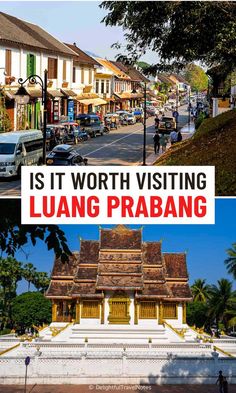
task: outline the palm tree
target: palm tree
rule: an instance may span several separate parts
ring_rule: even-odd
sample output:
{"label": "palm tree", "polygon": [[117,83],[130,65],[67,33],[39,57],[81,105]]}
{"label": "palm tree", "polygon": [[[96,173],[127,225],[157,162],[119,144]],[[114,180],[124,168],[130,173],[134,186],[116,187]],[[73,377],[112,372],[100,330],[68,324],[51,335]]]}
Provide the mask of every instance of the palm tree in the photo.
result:
{"label": "palm tree", "polygon": [[36,271],[35,276],[33,283],[36,288],[38,291],[40,290],[44,293],[47,289],[49,285],[50,281],[50,278],[49,278],[47,273],[45,272],[37,272]]}
{"label": "palm tree", "polygon": [[193,295],[193,299],[196,303],[197,301],[200,302],[205,303],[209,297],[209,288],[210,288],[208,284],[206,284],[206,280],[204,279],[196,279],[191,287],[192,293]]}
{"label": "palm tree", "polygon": [[233,275],[233,278],[236,279],[236,243],[233,243],[232,246],[233,247],[226,250],[226,251],[229,257],[225,260],[225,263],[228,273]]}
{"label": "palm tree", "polygon": [[210,288],[209,311],[209,317],[216,323],[217,333],[219,329],[219,323],[222,322],[226,327],[229,319],[227,314],[230,307],[232,307],[232,303],[235,299],[235,294],[232,290],[232,282],[223,278],[217,281],[218,285],[212,285]]}
{"label": "palm tree", "polygon": [[0,258],[0,307],[1,321],[0,325],[4,327],[10,322],[11,318],[11,313],[12,301],[16,295],[17,284],[22,278],[22,264],[12,257],[8,257],[6,258]]}
{"label": "palm tree", "polygon": [[30,289],[30,284],[34,282],[36,273],[36,269],[32,263],[28,263],[24,265],[23,270],[23,274],[22,274],[24,279],[28,282],[28,293]]}

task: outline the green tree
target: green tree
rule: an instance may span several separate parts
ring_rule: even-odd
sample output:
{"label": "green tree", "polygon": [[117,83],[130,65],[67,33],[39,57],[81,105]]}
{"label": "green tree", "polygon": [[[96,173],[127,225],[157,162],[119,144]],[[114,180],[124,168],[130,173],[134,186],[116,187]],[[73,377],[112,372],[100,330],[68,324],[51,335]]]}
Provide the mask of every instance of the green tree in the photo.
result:
{"label": "green tree", "polygon": [[199,66],[193,63],[192,63],[188,65],[187,65],[185,70],[184,73],[184,77],[191,87],[191,90],[196,91],[203,91],[207,89],[208,85],[208,78],[202,67]]}
{"label": "green tree", "polygon": [[22,275],[24,279],[28,282],[28,293],[30,290],[30,284],[35,282],[36,276],[36,269],[32,263],[28,263],[23,266],[23,271]]}
{"label": "green tree", "polygon": [[224,2],[218,1],[187,1],[103,1],[99,6],[108,11],[102,22],[109,26],[119,26],[123,28],[127,44],[126,49],[129,54],[126,60],[135,61],[149,49],[157,53],[158,62],[152,66],[151,71],[155,72],[158,70],[168,70],[185,65],[194,61],[200,61],[208,66],[209,68],[216,64],[221,64],[230,72],[236,63],[236,54],[235,50],[236,42],[236,3],[231,1]]}
{"label": "green tree", "polygon": [[49,278],[47,273],[45,272],[36,272],[35,275],[33,283],[36,289],[42,291],[44,294],[47,289],[50,283],[50,278]]}
{"label": "green tree", "polygon": [[187,310],[186,314],[187,322],[190,326],[194,326],[198,328],[202,328],[206,323],[206,316],[208,311],[208,307],[207,304],[199,301],[195,301],[193,302],[188,304],[187,306]]}
{"label": "green tree", "polygon": [[151,66],[150,65],[150,64],[144,61],[138,61],[136,64],[138,67],[139,68],[143,70],[143,71]]}
{"label": "green tree", "polygon": [[5,102],[5,96],[4,98],[1,94],[1,89],[0,91],[0,132],[7,132],[11,130],[11,123],[9,115],[6,109]]}
{"label": "green tree", "polygon": [[47,299],[44,296],[41,292],[28,292],[20,295],[15,298],[13,302],[12,309],[12,313],[14,324],[16,329],[23,331],[27,328],[29,328],[34,325],[41,326],[45,323],[51,323],[51,302]]}
{"label": "green tree", "polygon": [[236,279],[236,243],[233,243],[231,248],[227,249],[226,251],[228,255],[228,257],[225,261],[225,263],[227,270],[228,273],[233,275],[233,278]]}
{"label": "green tree", "polygon": [[228,311],[231,306],[232,308],[232,301],[234,301],[235,295],[232,289],[232,283],[228,280],[223,278],[217,281],[217,285],[212,285],[210,288],[209,311],[209,316],[212,322],[215,321],[217,328],[217,332],[219,329],[219,323],[223,323],[225,327],[227,327],[229,319],[228,315]]}
{"label": "green tree", "polygon": [[206,303],[206,302],[209,297],[209,289],[210,289],[209,285],[206,284],[206,280],[204,279],[196,279],[192,286],[191,285],[191,289],[193,296],[194,302],[197,302]]}
{"label": "green tree", "polygon": [[0,328],[4,328],[10,323],[11,319],[11,312],[12,302],[16,295],[17,284],[22,278],[22,264],[12,257],[5,258],[0,258],[0,324]]}
{"label": "green tree", "polygon": [[49,250],[54,250],[57,258],[61,257],[62,262],[68,261],[70,256],[72,254],[67,244],[67,240],[63,231],[57,225],[21,225],[21,200],[8,200],[0,199],[0,206],[1,215],[0,226],[0,250],[11,256],[14,256],[16,251],[20,249],[30,241],[34,246],[37,240],[43,240]]}

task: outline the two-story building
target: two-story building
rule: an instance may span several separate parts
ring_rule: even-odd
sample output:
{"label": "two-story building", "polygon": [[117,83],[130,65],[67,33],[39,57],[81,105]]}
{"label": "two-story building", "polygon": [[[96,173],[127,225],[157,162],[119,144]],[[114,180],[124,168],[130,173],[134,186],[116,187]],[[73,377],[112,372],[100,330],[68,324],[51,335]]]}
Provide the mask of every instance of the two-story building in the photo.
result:
{"label": "two-story building", "polygon": [[121,97],[125,96],[125,98],[129,100],[129,108],[132,108],[139,107],[144,97],[144,85],[142,84],[146,83],[146,88],[149,81],[144,75],[134,67],[132,66],[125,65],[121,62],[116,61],[112,61],[110,62],[114,65],[127,75],[129,76],[130,80],[130,89],[128,92],[124,92],[117,96]]}
{"label": "two-story building", "polygon": [[72,44],[65,44],[77,54],[73,59],[72,78],[72,88],[76,95],[74,98],[74,111],[77,113],[85,113],[101,111],[101,109],[108,103],[98,93],[94,91],[95,81],[95,75],[98,71],[101,66],[96,60],[77,47],[76,43]]}
{"label": "two-story building", "polygon": [[111,68],[108,67],[105,60],[99,58],[95,58],[100,65],[100,67],[96,69],[95,77],[94,86],[95,91],[98,96],[106,101],[106,105],[101,106],[102,111],[102,115],[108,112],[114,112],[115,108],[114,106],[115,101],[115,97],[113,95],[114,73]]}
{"label": "two-story building", "polygon": [[1,32],[0,39],[0,68],[5,71],[0,74],[0,82],[3,87],[3,92],[6,98],[6,106],[10,116],[12,124],[12,129],[29,128],[40,128],[42,116],[41,105],[42,92],[39,85],[33,85],[27,82],[25,87],[30,99],[28,104],[17,104],[14,95],[19,88],[18,79],[22,77],[23,81],[31,75],[37,75],[43,79],[44,75],[44,70],[48,69],[48,93],[47,110],[48,122],[58,122],[62,113],[61,98],[65,96],[61,90],[65,85],[70,88],[72,83],[73,61],[75,54],[71,49],[38,26],[1,12],[0,17]]}
{"label": "two-story building", "polygon": [[128,75],[115,65],[114,66],[113,62],[106,59],[102,59],[101,58],[97,59],[102,66],[109,70],[113,73],[112,85],[111,90],[112,97],[114,97],[114,102],[113,106],[114,110],[122,109],[126,110],[130,108],[130,101],[129,101],[131,90],[131,79],[129,75]]}

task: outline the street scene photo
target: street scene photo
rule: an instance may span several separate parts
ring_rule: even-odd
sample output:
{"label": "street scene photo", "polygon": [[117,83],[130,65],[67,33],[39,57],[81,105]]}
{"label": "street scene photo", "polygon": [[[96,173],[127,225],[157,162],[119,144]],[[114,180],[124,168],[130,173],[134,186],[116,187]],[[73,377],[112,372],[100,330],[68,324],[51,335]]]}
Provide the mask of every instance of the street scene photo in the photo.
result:
{"label": "street scene photo", "polygon": [[[0,23],[1,27],[0,44],[0,196],[20,197],[21,169],[23,165],[79,165],[213,165],[216,169],[216,196],[236,196],[235,99],[236,90],[235,69],[236,4],[232,2],[85,2],[26,2],[1,2]],[[48,19],[48,12],[54,15]],[[80,23],[76,22],[80,14]]]}

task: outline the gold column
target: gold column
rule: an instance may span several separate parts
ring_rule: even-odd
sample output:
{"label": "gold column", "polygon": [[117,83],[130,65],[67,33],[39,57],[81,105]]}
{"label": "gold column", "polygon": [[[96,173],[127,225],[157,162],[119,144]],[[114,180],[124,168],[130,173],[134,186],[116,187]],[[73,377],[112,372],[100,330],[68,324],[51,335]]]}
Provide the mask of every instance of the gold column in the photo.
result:
{"label": "gold column", "polygon": [[104,324],[105,320],[105,300],[104,298],[101,302],[101,324]]}
{"label": "gold column", "polygon": [[138,322],[138,306],[139,308],[138,304],[138,301],[136,300],[134,300],[134,324],[136,324],[137,326]]}
{"label": "gold column", "polygon": [[159,306],[159,324],[163,324],[163,306],[162,301],[160,301]]}
{"label": "gold column", "polygon": [[80,323],[80,300],[77,300],[76,303],[76,312],[75,321],[76,323]]}
{"label": "gold column", "polygon": [[186,324],[186,303],[183,303],[182,306],[182,323]]}
{"label": "gold column", "polygon": [[57,320],[57,304],[53,299],[52,301],[52,322],[56,322]]}

